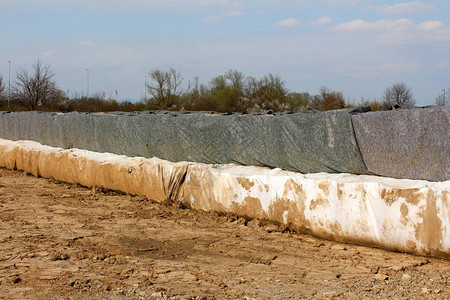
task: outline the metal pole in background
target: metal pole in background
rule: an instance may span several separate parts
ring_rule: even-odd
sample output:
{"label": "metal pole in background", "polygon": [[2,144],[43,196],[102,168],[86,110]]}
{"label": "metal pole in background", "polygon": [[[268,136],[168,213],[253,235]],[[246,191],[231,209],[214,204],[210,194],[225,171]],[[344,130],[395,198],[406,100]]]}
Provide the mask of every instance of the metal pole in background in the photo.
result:
{"label": "metal pole in background", "polygon": [[90,95],[89,94],[89,69],[86,69],[87,73],[87,97],[88,99]]}
{"label": "metal pole in background", "polygon": [[11,95],[10,91],[11,87],[10,78],[11,66],[11,62],[10,60],[8,61],[9,65],[8,81],[8,110],[10,106],[10,101]]}

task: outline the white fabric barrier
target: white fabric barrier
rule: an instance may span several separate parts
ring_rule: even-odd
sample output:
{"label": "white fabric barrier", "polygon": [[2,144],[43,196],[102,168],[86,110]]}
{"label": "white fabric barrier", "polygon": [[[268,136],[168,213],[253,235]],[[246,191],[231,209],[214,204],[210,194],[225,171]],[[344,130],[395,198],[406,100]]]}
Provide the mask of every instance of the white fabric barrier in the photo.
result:
{"label": "white fabric barrier", "polygon": [[76,149],[67,150],[45,146],[31,141],[12,141],[0,139],[0,166],[25,171],[34,175],[91,187],[95,186],[143,196],[156,201],[180,202],[193,208],[209,211],[231,212],[252,218],[267,219],[287,225],[292,229],[328,239],[385,248],[391,250],[450,259],[450,181],[434,182],[341,174],[303,174],[267,168],[232,165],[212,165],[184,162],[174,163],[158,159],[132,158],[115,154],[99,153]]}

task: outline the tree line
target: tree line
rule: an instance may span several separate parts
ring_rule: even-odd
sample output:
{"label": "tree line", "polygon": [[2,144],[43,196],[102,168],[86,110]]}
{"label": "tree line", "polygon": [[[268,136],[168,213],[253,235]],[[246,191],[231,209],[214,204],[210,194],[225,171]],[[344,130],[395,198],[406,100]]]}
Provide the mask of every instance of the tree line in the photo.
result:
{"label": "tree line", "polygon": [[[24,110],[97,112],[104,111],[180,110],[229,112],[284,111],[298,112],[310,109],[323,111],[355,106],[347,101],[341,91],[332,90],[324,86],[320,88],[319,93],[312,95],[306,92],[292,92],[287,89],[283,80],[277,75],[270,73],[259,78],[251,76],[246,77],[243,73],[237,70],[230,70],[213,78],[206,84],[200,83],[198,76],[186,82],[181,73],[172,68],[167,70],[155,69],[151,70],[146,77],[145,88],[145,94],[140,101],[133,103],[129,101],[119,101],[103,92],[98,92],[89,97],[74,93],[70,95],[59,88],[54,78],[55,74],[50,66],[37,59],[32,65],[32,72],[22,70],[18,71],[10,91],[6,89],[3,78],[0,73],[0,110]],[[404,108],[411,108],[416,104],[411,89],[404,83],[400,82],[394,84],[386,89],[381,100],[374,100],[361,99],[357,106],[370,106],[372,110],[384,110],[396,106]],[[443,105],[442,96],[437,96],[436,105]]]}

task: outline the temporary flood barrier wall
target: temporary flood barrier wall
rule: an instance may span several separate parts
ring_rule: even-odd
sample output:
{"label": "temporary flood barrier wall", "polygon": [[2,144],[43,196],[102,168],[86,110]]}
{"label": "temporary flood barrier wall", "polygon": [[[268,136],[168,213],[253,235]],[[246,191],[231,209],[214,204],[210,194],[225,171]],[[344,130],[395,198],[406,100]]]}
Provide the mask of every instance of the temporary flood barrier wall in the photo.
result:
{"label": "temporary flood barrier wall", "polygon": [[42,145],[31,141],[20,141],[16,142],[0,139],[0,166],[22,170],[38,176],[69,182],[78,183],[89,187],[96,186],[144,196],[157,201],[181,202],[194,208],[212,211],[232,212],[254,218],[270,219],[287,225],[301,232],[307,232],[319,237],[385,248],[391,250],[450,259],[450,181],[437,183],[414,180],[403,180],[362,175],[320,173],[316,174],[303,174],[275,169],[230,165],[216,165],[185,162],[174,163],[156,158],[131,158],[127,156],[73,149],[66,150]]}
{"label": "temporary flood barrier wall", "polygon": [[329,172],[334,173],[371,174],[388,177],[437,181],[450,180],[450,108],[437,108],[374,112],[352,115],[349,110],[293,114],[257,115],[175,112],[110,113],[106,114],[24,112],[14,113],[0,112],[0,138],[12,140],[31,140],[55,147],[83,149],[100,152],[107,152],[129,156],[156,157],[174,162],[185,161],[213,164],[236,163],[249,166],[264,166],[305,173]]}

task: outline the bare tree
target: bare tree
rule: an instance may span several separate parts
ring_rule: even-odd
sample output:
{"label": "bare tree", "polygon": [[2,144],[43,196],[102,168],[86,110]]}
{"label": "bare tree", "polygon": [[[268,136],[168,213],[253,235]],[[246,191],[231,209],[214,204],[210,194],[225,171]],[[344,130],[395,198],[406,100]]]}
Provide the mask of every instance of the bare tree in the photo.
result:
{"label": "bare tree", "polygon": [[269,74],[262,77],[258,82],[257,101],[260,107],[264,109],[270,109],[279,111],[284,109],[283,104],[285,102],[288,92],[285,86],[285,82],[277,75]]}
{"label": "bare tree", "polygon": [[205,85],[200,83],[198,76],[194,76],[192,80],[188,82],[188,87],[190,87],[182,96],[183,107],[180,108],[183,110],[185,109],[190,110],[198,108],[196,107],[201,107],[206,106],[202,109],[208,109],[206,103],[205,105],[206,96],[209,92],[209,88]]}
{"label": "bare tree", "polygon": [[14,89],[14,96],[19,104],[30,110],[35,110],[39,106],[45,105],[54,95],[57,90],[56,82],[53,79],[55,73],[51,70],[49,65],[45,65],[39,60],[38,60],[32,64],[33,73],[31,74],[23,70],[19,71],[16,76],[16,86]]}
{"label": "bare tree", "polygon": [[443,106],[447,103],[444,103],[447,101],[444,101],[444,95],[440,95],[436,97],[435,100],[435,105],[439,106]]}
{"label": "bare tree", "polygon": [[335,91],[331,90],[325,86],[322,86],[319,91],[319,94],[312,97],[310,104],[311,108],[323,111],[341,109],[345,107],[345,101],[343,93],[339,91]]}
{"label": "bare tree", "polygon": [[289,106],[289,110],[292,111],[298,111],[303,108],[305,108],[309,105],[313,98],[309,93],[305,92],[301,93],[296,92],[292,92],[287,95],[287,99]]}
{"label": "bare tree", "polygon": [[0,73],[0,100],[4,98],[5,97],[4,93],[5,95],[5,85],[3,81],[3,77]]}
{"label": "bare tree", "polygon": [[443,93],[444,94],[441,94],[435,98],[435,104],[439,106],[446,106],[450,101],[450,89],[447,90],[447,92],[444,88]]}
{"label": "bare tree", "polygon": [[152,70],[149,74],[150,82],[146,84],[146,88],[149,93],[152,96],[148,103],[156,106],[160,108],[167,109],[172,105],[176,104],[177,100],[185,93],[182,86],[184,78],[183,78],[182,74],[178,72],[174,69],[170,67],[169,71],[165,71],[157,69]]}
{"label": "bare tree", "polygon": [[404,108],[410,108],[414,106],[415,102],[411,89],[403,82],[398,82],[400,83],[396,83],[390,87],[386,88],[383,96],[383,100],[387,103],[392,106],[397,105]]}
{"label": "bare tree", "polygon": [[259,89],[259,81],[256,77],[250,76],[248,76],[245,81],[244,92],[245,96],[250,99],[255,99]]}
{"label": "bare tree", "polygon": [[4,84],[2,75],[0,73],[0,110],[6,109],[8,107],[6,103],[7,103],[7,97],[5,84]]}
{"label": "bare tree", "polygon": [[227,87],[227,79],[225,75],[219,75],[215,77],[209,82],[210,89],[213,90],[218,90],[223,89]]}
{"label": "bare tree", "polygon": [[67,93],[59,89],[56,89],[53,94],[51,98],[47,100],[46,105],[47,108],[51,110],[62,111],[68,111],[70,108],[70,100],[68,97]]}
{"label": "bare tree", "polygon": [[245,77],[243,73],[237,70],[233,70],[231,69],[224,74],[225,78],[230,81],[231,85],[230,86],[235,89],[241,91],[239,92],[243,92],[244,88],[245,81]]}

